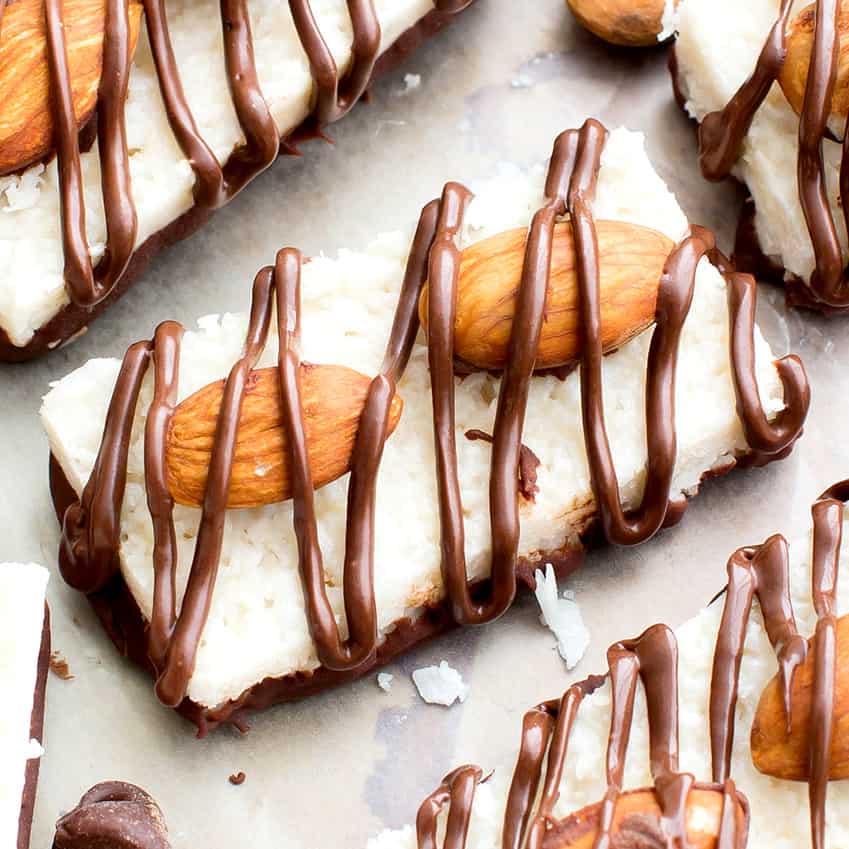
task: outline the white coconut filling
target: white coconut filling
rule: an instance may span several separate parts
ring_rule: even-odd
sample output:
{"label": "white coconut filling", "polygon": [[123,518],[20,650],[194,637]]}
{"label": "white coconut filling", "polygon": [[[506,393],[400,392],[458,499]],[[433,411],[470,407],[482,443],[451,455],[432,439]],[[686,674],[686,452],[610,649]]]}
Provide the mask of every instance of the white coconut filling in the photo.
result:
{"label": "white coconut filling", "polygon": [[0,750],[3,754],[3,778],[0,782],[0,846],[13,847],[17,845],[19,822],[27,761],[41,754],[40,741],[30,741],[30,729],[44,621],[44,606],[48,572],[43,567],[31,564],[2,563],[0,567],[0,691],[2,698],[0,709]]}
{"label": "white coconut filling", "polygon": [[[214,707],[262,679],[315,668],[318,663],[306,623],[292,522],[292,503],[228,512],[220,570],[189,693],[192,700]],[[411,610],[442,597],[430,389],[424,340],[420,336],[399,389],[405,407],[397,430],[387,443],[377,489],[375,584],[380,629],[384,632]],[[303,348],[306,361],[346,364],[370,376],[379,368],[395,309],[410,237],[394,233],[380,237],[362,253],[340,252],[338,258],[316,257],[303,270]],[[672,495],[692,490],[705,472],[747,448],[737,415],[729,362],[726,291],[722,277],[705,261],[699,266],[693,307],[683,333],[677,377],[678,455]],[[523,440],[540,458],[537,502],[522,504],[520,553],[554,550],[576,535],[593,508],[581,422],[579,376],[575,372],[567,379],[533,378]],[[41,414],[53,452],[78,493],[91,473],[119,361],[96,358],[59,381],[45,399]],[[596,203],[597,218],[639,222],[679,239],[688,225],[678,205],[647,160],[641,135],[618,129],[611,136],[604,154]],[[488,574],[490,553],[488,494],[490,446],[463,438],[467,429],[493,430],[499,380],[483,373],[456,383],[456,423],[469,578]],[[644,388],[646,357],[650,339],[648,330],[603,361],[607,425],[625,504],[634,506],[642,490],[645,467]],[[123,514],[122,563],[124,577],[145,616],[150,614],[152,587],[152,533],[143,484],[143,423],[152,392],[148,380],[135,422]],[[516,171],[481,186],[469,209],[462,245],[527,222],[542,202],[543,168],[524,175]],[[226,374],[241,350],[246,328],[245,316],[204,317],[184,338],[179,398]],[[317,491],[316,500],[328,592],[340,621],[344,619],[341,591],[347,476]],[[768,345],[756,331],[758,378],[765,410],[772,416],[782,408],[781,391]],[[179,506],[175,512],[179,553],[178,584],[182,589],[192,557],[199,511]],[[276,339],[271,340],[261,364],[276,363]]]}
{"label": "white coconut filling", "polygon": [[[40,328],[70,302],[64,285],[57,166],[54,158],[47,166],[37,165],[17,176],[0,177],[0,324],[15,345],[24,346]],[[146,34],[143,26],[129,80],[126,120],[133,197],[139,218],[136,246],[191,208],[194,174],[170,131]],[[168,0],[166,7],[174,49],[185,93],[201,134],[221,163],[244,138],[231,100],[224,67],[220,16],[201,0]],[[296,33],[288,4],[270,0],[252,0],[250,7],[256,62],[261,87],[281,135],[296,127],[308,114],[315,95],[308,62]],[[311,0],[312,12],[338,67],[344,71],[350,63],[352,30],[345,0]],[[106,236],[97,147],[81,156],[86,202],[86,226],[92,258],[96,261],[103,254]],[[382,31],[381,50],[388,48],[401,33],[433,9],[432,0],[374,0]]]}
{"label": "white coconut filling", "polygon": [[[756,602],[747,630],[746,647],[742,662],[731,774],[739,790],[747,796],[752,810],[748,849],[784,849],[811,845],[807,783],[778,780],[759,773],[751,762],[750,730],[763,688],[777,672],[777,663]],[[713,655],[723,604],[722,598],[676,629],[679,650],[680,768],[702,781],[711,781],[708,702]],[[605,792],[604,761],[610,723],[610,687],[607,683],[582,704],[569,744],[569,754],[554,815],[560,819],[585,806],[600,801]],[[814,632],[816,617],[811,600],[810,536],[796,541],[791,548],[791,593],[799,632],[808,636]],[[500,823],[509,776],[500,775],[481,806],[475,802],[469,849],[495,849],[500,846]],[[633,731],[626,764],[624,787],[628,789],[651,785],[644,689],[638,686]],[[825,846],[835,849],[849,846],[849,780],[829,783]],[[370,849],[405,849],[416,846],[411,829],[387,831],[368,843]],[[838,613],[849,612],[849,550],[844,546],[841,554],[838,593]],[[848,522],[844,524],[844,539],[849,531]],[[493,795],[501,801],[493,805]]]}
{"label": "white coconut filling", "polygon": [[[754,69],[759,54],[778,13],[780,0],[680,0],[675,19],[678,38],[676,49],[681,86],[689,115],[700,121],[709,112],[723,108]],[[747,185],[756,206],[756,230],[764,253],[777,261],[790,273],[808,281],[815,265],[814,252],[799,200],[797,184],[798,118],[776,82],[755,117],[733,173]],[[825,140],[823,147],[827,187],[832,211],[845,256],[847,240],[843,215],[838,201],[841,144]]]}

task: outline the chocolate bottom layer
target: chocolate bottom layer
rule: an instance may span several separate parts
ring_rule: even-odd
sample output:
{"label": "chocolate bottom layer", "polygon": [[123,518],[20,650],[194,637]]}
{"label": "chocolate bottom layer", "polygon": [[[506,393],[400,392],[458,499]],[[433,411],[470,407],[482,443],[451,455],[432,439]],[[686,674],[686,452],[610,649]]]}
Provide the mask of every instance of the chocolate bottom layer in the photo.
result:
{"label": "chocolate bottom layer", "polygon": [[[426,607],[415,621],[407,618],[398,621],[370,660],[353,670],[335,671],[322,666],[311,672],[299,672],[276,678],[269,677],[247,689],[238,698],[212,708],[203,706],[187,698],[175,709],[196,726],[200,738],[219,725],[230,724],[242,731],[248,730],[247,718],[250,712],[264,709],[274,704],[300,699],[337,685],[357,679],[392,661],[412,648],[457,626],[446,602]],[[118,567],[112,580],[100,591],[88,596],[90,603],[119,652],[156,677],[147,652],[147,624]],[[522,588],[534,589],[534,571],[543,564],[551,563],[559,577],[566,577],[581,565],[585,551],[604,541],[595,516],[588,518],[579,537],[555,551],[537,553],[519,560],[517,577]],[[49,468],[51,494],[57,518],[60,523],[68,507],[77,501],[78,497],[57,460],[51,453]],[[752,459],[745,453],[711,469],[701,476],[700,483],[724,475],[736,466],[752,465]],[[669,527],[678,523],[686,510],[688,499],[683,499],[669,508],[664,527]],[[473,587],[485,593],[489,581],[480,581]],[[781,459],[793,451],[791,446],[783,452],[767,460]],[[698,486],[691,491],[690,498],[698,493]]]}
{"label": "chocolate bottom layer", "polygon": [[[741,209],[735,235],[735,242],[731,260],[737,270],[751,274],[759,280],[785,287],[787,306],[817,311],[825,315],[836,315],[849,314],[849,307],[837,308],[821,303],[813,296],[809,287],[801,277],[790,272],[774,257],[769,256],[764,252],[758,236],[755,222],[757,213],[754,200],[748,195]],[[686,98],[683,92],[681,76],[674,45],[669,53],[669,66],[675,102],[687,116],[691,117],[686,109]],[[742,186],[747,191],[745,184],[730,177]],[[700,123],[691,118],[697,127]]]}
{"label": "chocolate bottom layer", "polygon": [[[39,329],[24,347],[15,346],[4,330],[0,327],[0,362],[22,362],[54,349],[87,329],[89,323],[123,295],[142,273],[156,254],[197,231],[213,214],[206,209],[194,205],[187,212],[148,238],[135,250],[124,273],[108,297],[90,309],[70,303]],[[423,42],[445,27],[456,17],[456,13],[441,12],[434,9],[405,31],[380,57],[374,67],[369,84],[398,65]],[[281,140],[292,145],[321,136],[313,116],[309,117]],[[280,156],[286,155],[286,145],[281,143]]]}
{"label": "chocolate bottom layer", "polygon": [[[30,738],[42,742],[44,719],[46,688],[51,648],[49,609],[45,603],[45,610],[41,644],[38,659],[36,684],[34,692],[30,726]],[[29,849],[31,830],[40,764],[40,758],[32,758],[26,762],[24,787],[22,795],[18,830],[17,849]]]}

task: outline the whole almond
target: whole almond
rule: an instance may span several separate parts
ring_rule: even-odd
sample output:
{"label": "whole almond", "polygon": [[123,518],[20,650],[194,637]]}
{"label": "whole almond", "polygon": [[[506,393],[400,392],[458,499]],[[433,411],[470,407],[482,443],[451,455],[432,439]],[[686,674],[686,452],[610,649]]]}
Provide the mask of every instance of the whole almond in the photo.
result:
{"label": "whole almond", "polygon": [[[527,228],[519,228],[503,232],[473,244],[463,251],[459,275],[455,332],[455,355],[470,366],[488,370],[499,370],[505,364],[524,258]],[[614,350],[649,326],[654,320],[658,288],[665,263],[675,244],[667,237],[656,231],[634,224],[603,220],[596,223],[599,251],[602,343],[605,353]],[[536,369],[559,367],[577,362],[581,353],[580,312],[575,250],[572,228],[568,221],[556,225],[547,301],[536,362]],[[428,290],[425,286],[418,305],[422,326],[427,327]]]}
{"label": "whole almond", "polygon": [[[234,464],[228,498],[228,508],[257,507],[289,499],[292,495],[292,479],[287,437],[284,429],[278,371],[275,367],[253,371],[246,387],[238,430]],[[319,488],[344,475],[349,469],[360,417],[371,381],[368,377],[344,366],[301,364],[301,390],[307,446],[314,487]],[[172,420],[166,450],[167,478],[170,492],[177,503],[199,507],[203,501],[218,416],[223,395],[224,381],[218,381],[205,387],[179,403]],[[388,432],[392,433],[401,415],[402,401],[397,393],[391,402]]]}
{"label": "whole almond", "polygon": [[[611,834],[611,845],[620,849],[644,849],[648,847],[663,847],[670,845],[661,826],[661,811],[653,787],[622,793],[617,802]],[[686,824],[689,849],[715,849],[723,811],[723,793],[720,787],[697,785],[690,791],[686,812]],[[597,835],[602,805],[598,803],[584,808],[552,826],[546,833],[542,843],[542,849],[593,849]],[[736,807],[737,835],[745,835],[747,826],[746,812],[738,797]]]}
{"label": "whole almond", "polygon": [[[791,691],[791,726],[789,736],[780,684],[777,676],[770,681],[760,698],[751,731],[751,749],[754,765],[760,772],[784,780],[804,781],[808,779],[808,732],[810,721],[814,671],[814,652],[810,651],[804,663],[797,671]],[[849,616],[844,616],[838,622],[837,632],[838,660],[833,736],[829,778],[833,780],[849,778]]]}
{"label": "whole almond", "polygon": [[[789,103],[797,114],[801,114],[812,54],[815,26],[816,4],[812,3],[799,11],[790,24],[787,33],[787,52],[778,80],[781,87]],[[841,3],[838,20],[839,46],[837,74],[832,95],[831,111],[833,115],[844,116],[849,114],[849,5]]]}
{"label": "whole almond", "polygon": [[[0,25],[0,175],[20,170],[49,156],[54,148],[54,124],[51,103],[44,0],[13,0],[6,5]],[[96,106],[102,66],[104,34],[107,0],[65,0],[62,4],[67,56],[77,125],[81,127],[89,120]],[[139,31],[142,9],[141,0],[129,0],[131,46],[134,51]]]}
{"label": "whole almond", "polygon": [[656,45],[663,28],[664,0],[567,0],[567,4],[573,14],[582,25],[597,36],[612,44],[627,47]]}

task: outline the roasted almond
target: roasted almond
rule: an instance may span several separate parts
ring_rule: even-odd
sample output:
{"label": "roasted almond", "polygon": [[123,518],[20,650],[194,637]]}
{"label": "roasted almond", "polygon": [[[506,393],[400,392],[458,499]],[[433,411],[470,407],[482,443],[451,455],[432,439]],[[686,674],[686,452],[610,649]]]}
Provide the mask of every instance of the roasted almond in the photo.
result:
{"label": "roasted almond", "polygon": [[[780,684],[777,676],[770,681],[760,698],[751,731],[751,749],[754,765],[761,772],[783,780],[803,781],[808,779],[808,745],[814,673],[814,653],[810,650],[804,664],[797,670],[791,691],[791,725],[789,735]],[[849,615],[838,620],[837,634],[838,656],[833,734],[829,779],[836,780],[849,778]]]}
{"label": "roasted almond", "polygon": [[[500,233],[471,245],[463,251],[459,274],[455,334],[455,355],[476,368],[498,370],[505,364],[524,258],[527,227]],[[656,231],[634,224],[603,220],[596,223],[599,248],[602,344],[605,352],[615,350],[653,323],[659,284],[665,263],[675,244],[667,237]],[[556,225],[547,301],[536,362],[536,369],[558,367],[577,362],[581,353],[580,312],[575,249],[572,228],[568,221]],[[426,285],[420,300],[419,311],[422,326],[427,327],[428,289]]]}
{"label": "roasted almond", "polygon": [[[253,371],[246,387],[237,436],[235,456],[228,498],[229,508],[257,507],[292,498],[292,479],[287,437],[284,429],[278,372],[275,367]],[[314,488],[322,487],[348,472],[360,418],[371,381],[368,377],[344,366],[301,364],[301,388],[307,446]],[[218,416],[223,396],[224,381],[218,381],[205,387],[179,403],[172,420],[166,448],[167,479],[170,492],[177,503],[199,507],[203,501]],[[389,434],[395,429],[402,411],[402,399],[396,394],[390,406]]]}
{"label": "roasted almond", "polygon": [[578,21],[588,30],[609,43],[621,46],[650,46],[658,43],[658,37],[663,29],[664,0],[566,0],[569,8]]}
{"label": "roasted almond", "polygon": [[[653,787],[622,793],[617,802],[611,834],[611,845],[620,849],[645,849],[649,847],[664,847],[670,844],[661,827],[661,812]],[[717,787],[696,786],[690,791],[686,812],[686,824],[689,849],[715,849],[722,817],[724,798],[722,790]],[[543,841],[543,849],[592,849],[597,837],[602,803],[596,803],[570,815],[547,831]],[[747,827],[747,814],[738,797],[736,805],[737,833],[744,834]]]}
{"label": "roasted almond", "polygon": [[[44,0],[12,0],[6,6],[0,25],[0,175],[17,171],[48,157],[54,148],[54,124],[51,100]],[[67,55],[75,113],[79,127],[84,126],[93,114],[96,105],[101,74],[107,0],[63,0],[62,6]],[[131,46],[134,51],[140,27],[142,4],[140,0],[129,0]]]}
{"label": "roasted almond", "polygon": [[[815,26],[816,4],[812,3],[799,11],[789,25],[787,36],[787,52],[778,80],[781,87],[789,103],[797,114],[801,114],[812,54]],[[831,111],[832,115],[845,116],[849,113],[849,5],[841,3],[838,20],[839,46],[837,74],[832,95]]]}

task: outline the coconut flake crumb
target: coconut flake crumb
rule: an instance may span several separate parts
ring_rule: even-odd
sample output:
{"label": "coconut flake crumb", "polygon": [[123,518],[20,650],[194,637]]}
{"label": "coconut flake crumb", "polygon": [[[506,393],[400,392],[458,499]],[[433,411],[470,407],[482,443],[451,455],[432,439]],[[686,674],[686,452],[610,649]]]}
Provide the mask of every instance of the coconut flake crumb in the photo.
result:
{"label": "coconut flake crumb", "polygon": [[377,684],[383,691],[388,692],[391,690],[393,679],[394,681],[394,674],[382,672],[377,674]]}
{"label": "coconut flake crumb", "polygon": [[417,89],[421,86],[422,78],[420,74],[408,73],[404,75],[404,87],[400,92],[400,96],[404,96]]}
{"label": "coconut flake crumb", "polygon": [[9,213],[29,209],[38,203],[43,174],[45,169],[42,163],[17,175],[0,178],[0,207],[4,212]]}
{"label": "coconut flake crumb", "polygon": [[589,632],[584,623],[574,592],[567,590],[559,597],[556,577],[552,566],[549,562],[546,566],[545,575],[539,568],[535,573],[536,588],[535,594],[541,610],[541,622],[554,633],[558,641],[558,651],[570,671],[576,666],[584,655],[589,644]]}
{"label": "coconut flake crumb", "polygon": [[443,660],[438,666],[432,666],[415,670],[412,674],[413,681],[422,699],[429,703],[450,706],[456,701],[464,702],[469,692],[469,685],[464,682],[460,673]]}

